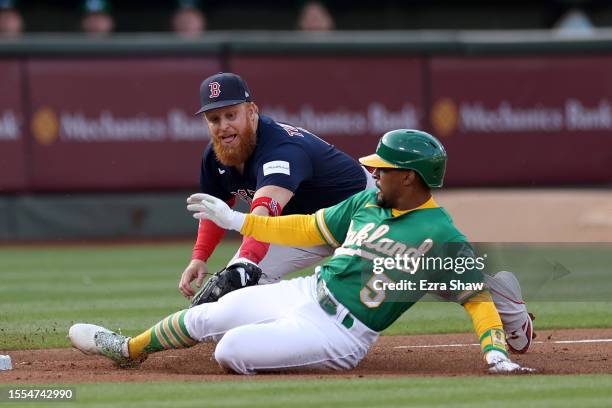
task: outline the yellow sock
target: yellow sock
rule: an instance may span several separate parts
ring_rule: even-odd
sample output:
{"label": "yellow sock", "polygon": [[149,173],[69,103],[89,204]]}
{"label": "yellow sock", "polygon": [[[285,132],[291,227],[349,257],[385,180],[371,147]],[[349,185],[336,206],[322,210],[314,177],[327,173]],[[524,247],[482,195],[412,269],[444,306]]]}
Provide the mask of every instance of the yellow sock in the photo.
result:
{"label": "yellow sock", "polygon": [[150,353],[170,349],[178,349],[190,347],[197,344],[197,340],[191,338],[185,326],[184,319],[187,310],[183,310],[167,317],[148,330],[129,340],[128,347],[130,358],[137,358],[144,353]]}
{"label": "yellow sock", "polygon": [[151,333],[152,329],[147,329],[146,331],[135,337],[130,339],[128,343],[129,357],[132,358],[136,358],[143,354],[145,349],[151,342]]}

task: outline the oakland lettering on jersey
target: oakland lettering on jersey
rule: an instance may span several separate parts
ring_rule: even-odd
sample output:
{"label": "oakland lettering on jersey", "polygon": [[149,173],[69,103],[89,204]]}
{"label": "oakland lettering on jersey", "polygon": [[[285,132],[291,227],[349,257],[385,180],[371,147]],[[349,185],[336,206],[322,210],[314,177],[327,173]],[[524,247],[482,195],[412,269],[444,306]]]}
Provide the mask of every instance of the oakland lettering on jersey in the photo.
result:
{"label": "oakland lettering on jersey", "polygon": [[[374,230],[376,223],[368,223],[362,227],[358,232],[353,229],[353,221],[351,221],[343,247],[353,246],[362,247],[390,257],[396,256],[413,258],[419,257],[429,251],[433,245],[433,241],[427,238],[418,248],[409,247],[405,244],[394,240],[390,238],[383,238],[384,235],[388,233],[390,229],[389,225],[384,224],[379,226]],[[362,249],[361,252],[366,258],[371,259],[377,257],[370,252]]]}
{"label": "oakland lettering on jersey", "polygon": [[[375,229],[376,223],[368,223],[356,232],[353,228],[353,222],[351,221],[343,247],[339,248],[335,251],[335,255],[348,255],[359,256],[377,262],[376,260],[380,258],[380,254],[399,260],[394,269],[413,274],[418,270],[419,266],[420,260],[433,246],[433,240],[427,239],[421,243],[418,247],[409,247],[405,244],[383,236],[390,231],[389,225],[384,224],[380,225]],[[356,246],[362,248],[356,249],[345,248],[349,246]]]}
{"label": "oakland lettering on jersey", "polygon": [[[411,247],[384,236],[391,228],[385,224],[377,226],[373,223],[368,223],[356,232],[351,221],[343,247],[336,250],[335,255],[359,256],[373,262],[373,273],[378,275],[383,273],[387,270],[396,270],[414,275],[419,270],[453,271],[458,274],[462,274],[467,270],[473,269],[481,271],[485,269],[484,257],[476,257],[471,250],[466,252],[464,256],[445,257],[425,256],[433,246],[433,240],[427,238],[417,247]],[[346,246],[358,246],[358,249],[346,248]],[[379,254],[387,255],[385,257],[377,256]]]}

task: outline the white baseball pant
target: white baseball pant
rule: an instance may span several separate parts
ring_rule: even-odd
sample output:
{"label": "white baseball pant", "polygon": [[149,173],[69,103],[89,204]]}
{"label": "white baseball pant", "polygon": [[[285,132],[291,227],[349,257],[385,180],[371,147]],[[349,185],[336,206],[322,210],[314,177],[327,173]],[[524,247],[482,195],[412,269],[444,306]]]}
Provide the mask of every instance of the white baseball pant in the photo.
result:
{"label": "white baseball pant", "polygon": [[317,277],[313,275],[279,282],[274,284],[249,287],[227,294],[217,302],[203,304],[188,310],[185,316],[186,327],[191,337],[200,341],[218,341],[214,357],[221,366],[243,374],[252,374],[258,372],[308,368],[341,370],[354,368],[365,356],[369,347],[378,339],[378,333],[368,328],[355,318],[350,329],[341,323],[349,312],[339,303],[336,314],[330,315],[322,309],[317,300]]}

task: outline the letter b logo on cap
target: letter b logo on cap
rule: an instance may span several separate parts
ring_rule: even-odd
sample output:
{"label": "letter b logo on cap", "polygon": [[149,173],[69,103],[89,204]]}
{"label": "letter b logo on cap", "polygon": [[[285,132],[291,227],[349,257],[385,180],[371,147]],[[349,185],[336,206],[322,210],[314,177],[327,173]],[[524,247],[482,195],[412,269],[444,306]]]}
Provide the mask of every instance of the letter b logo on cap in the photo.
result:
{"label": "letter b logo on cap", "polygon": [[219,82],[218,82],[214,81],[216,82],[212,82],[209,84],[210,90],[210,94],[209,98],[217,98],[220,94],[221,93],[220,86]]}

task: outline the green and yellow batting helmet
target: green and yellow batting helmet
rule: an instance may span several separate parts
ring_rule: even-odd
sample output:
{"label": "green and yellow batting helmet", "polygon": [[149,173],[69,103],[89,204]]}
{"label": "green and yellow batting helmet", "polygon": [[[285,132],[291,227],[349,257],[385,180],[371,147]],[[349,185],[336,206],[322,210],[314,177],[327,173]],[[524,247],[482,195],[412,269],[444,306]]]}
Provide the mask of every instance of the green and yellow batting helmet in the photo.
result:
{"label": "green and yellow batting helmet", "polygon": [[428,186],[435,188],[442,186],[446,167],[447,155],[443,145],[433,136],[423,131],[407,129],[398,129],[386,133],[380,140],[376,149],[376,153],[359,159],[360,163],[366,166],[376,168],[391,168],[408,169],[416,171]]}

